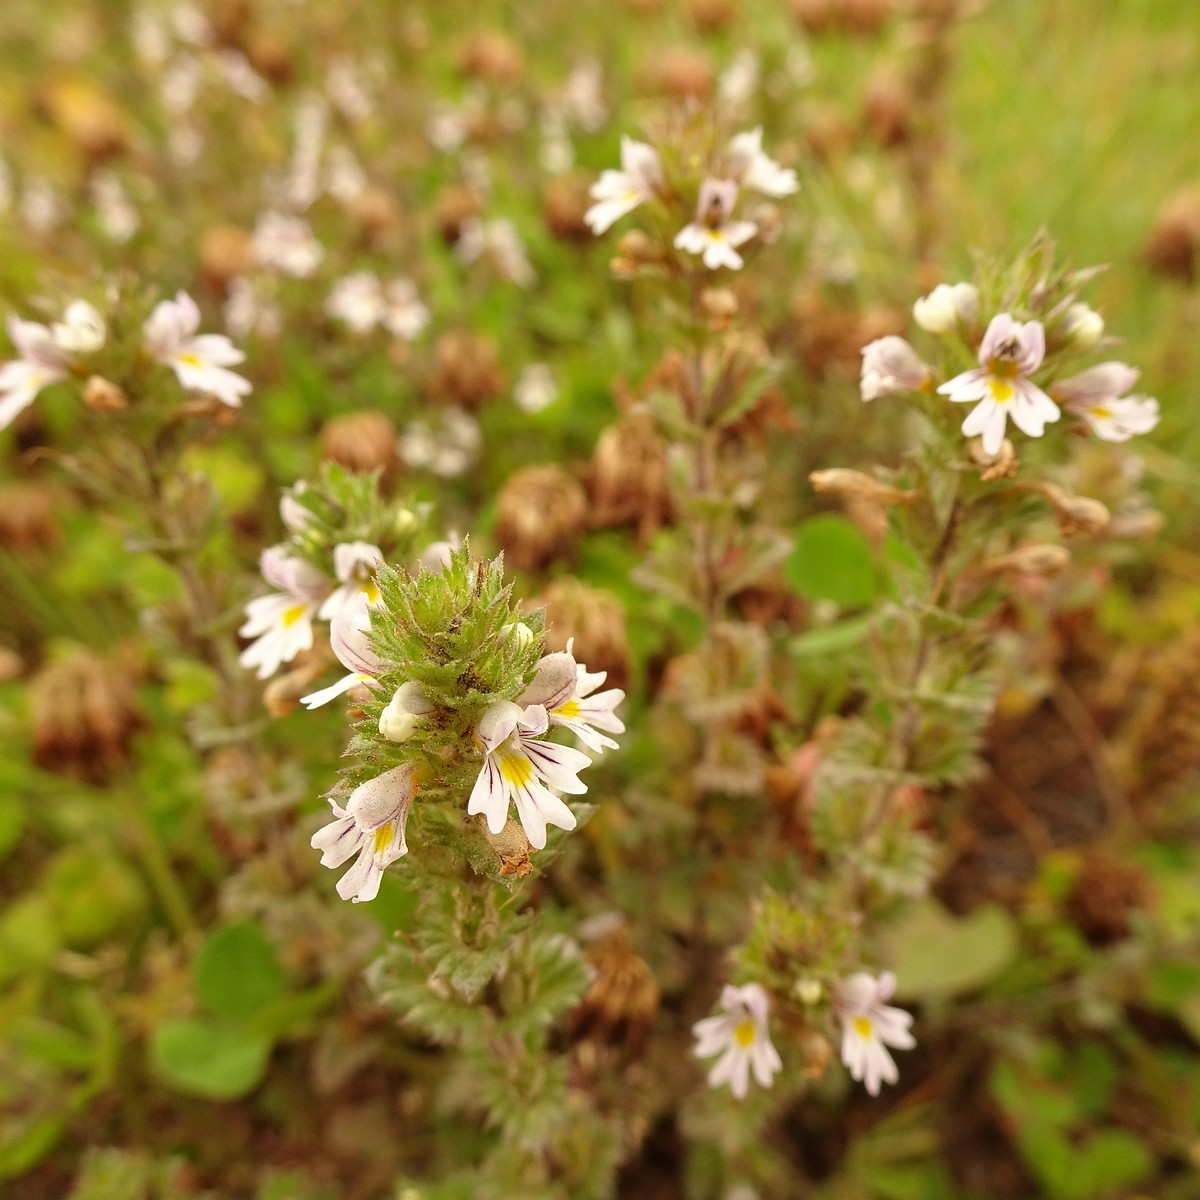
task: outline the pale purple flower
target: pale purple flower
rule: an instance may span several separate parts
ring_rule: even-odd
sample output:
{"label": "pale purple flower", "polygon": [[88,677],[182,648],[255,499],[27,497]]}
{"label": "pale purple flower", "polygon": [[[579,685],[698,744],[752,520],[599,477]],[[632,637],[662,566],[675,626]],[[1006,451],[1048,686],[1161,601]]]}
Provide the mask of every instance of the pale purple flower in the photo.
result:
{"label": "pale purple flower", "polygon": [[863,401],[872,401],[881,397],[921,389],[928,383],[932,376],[932,369],[921,360],[914,348],[904,339],[894,335],[889,335],[863,346],[860,387]]}
{"label": "pale purple flower", "polygon": [[567,830],[576,828],[576,817],[551,788],[571,794],[585,794],[587,786],[578,780],[578,772],[590,764],[588,757],[579,751],[539,739],[550,727],[547,712],[540,704],[523,708],[509,700],[491,705],[482,715],[476,735],[486,757],[468,803],[468,814],[484,813],[491,833],[499,833],[507,823],[510,801],[516,804],[518,817],[532,848],[541,849],[546,845],[548,823]]}
{"label": "pale purple flower", "polygon": [[313,620],[319,604],[329,585],[327,578],[308,562],[288,554],[283,546],[273,546],[263,552],[260,561],[263,577],[279,591],[251,600],[245,607],[246,620],[239,630],[241,636],[255,639],[239,656],[240,665],[248,669],[256,669],[257,678],[266,679],[302,651],[310,649],[313,643]]}
{"label": "pale purple flower", "polygon": [[301,216],[276,212],[266,212],[258,219],[252,237],[252,249],[259,265],[298,278],[308,278],[313,274],[324,256],[323,248],[315,238],[307,221]]}
{"label": "pale purple flower", "polygon": [[757,226],[754,222],[732,219],[732,213],[738,194],[738,186],[733,180],[706,179],[701,186],[697,205],[696,218],[677,234],[673,245],[688,253],[702,255],[704,264],[710,271],[725,267],[738,270],[743,264],[743,260],[736,248],[751,239],[757,233]]}
{"label": "pale purple flower", "polygon": [[1112,442],[1124,442],[1133,436],[1151,431],[1158,423],[1160,415],[1157,399],[1141,395],[1127,395],[1139,377],[1137,369],[1120,362],[1111,361],[1100,364],[1054,384],[1051,390],[1054,397],[1065,404],[1068,411],[1083,418],[1100,439]]}
{"label": "pale purple flower", "polygon": [[376,545],[360,541],[337,544],[334,549],[334,569],[339,585],[324,601],[318,615],[321,619],[331,620],[337,611],[358,594],[363,594],[371,605],[379,603],[379,591],[374,579],[374,572],[383,560],[382,551]]}
{"label": "pale purple flower", "polygon": [[383,665],[372,647],[370,638],[371,612],[367,594],[361,590],[357,590],[333,612],[330,627],[330,645],[339,662],[346,668],[347,674],[328,686],[301,698],[301,703],[310,710],[320,707],[358,686],[374,686],[383,669]]}
{"label": "pale purple flower", "polygon": [[882,1081],[893,1085],[898,1079],[898,1070],[887,1048],[912,1049],[916,1043],[910,1031],[912,1016],[903,1010],[883,1003],[894,994],[896,980],[893,973],[885,972],[876,978],[865,972],[856,972],[840,982],[836,991],[835,1004],[843,1026],[842,1061],[856,1081],[863,1081],[870,1095],[878,1095]]}
{"label": "pale purple flower", "polygon": [[1061,415],[1057,404],[1028,378],[1041,364],[1045,353],[1044,327],[1037,321],[1021,323],[1004,313],[992,318],[979,349],[980,367],[960,374],[937,389],[955,403],[979,402],[962,424],[963,435],[970,437],[982,435],[984,451],[991,456],[998,453],[1003,442],[1008,416],[1026,435],[1041,436],[1047,423],[1057,421]]}
{"label": "pale purple flower", "polygon": [[407,819],[417,790],[419,767],[414,763],[406,763],[354,788],[344,809],[330,799],[334,820],[314,834],[310,844],[322,852],[320,861],[323,866],[336,869],[357,853],[358,859],[336,884],[339,897],[357,902],[371,901],[377,896],[384,869],[408,852],[405,836]]}
{"label": "pale purple flower", "polygon": [[162,301],[155,306],[144,325],[145,348],[160,362],[174,370],[181,385],[185,388],[210,394],[229,407],[240,407],[243,396],[251,392],[251,384],[243,377],[227,369],[244,361],[245,355],[223,334],[197,334],[200,321],[199,310],[190,296],[179,290],[175,299]]}
{"label": "pale purple flower", "polygon": [[760,126],[752,130],[738,134],[731,140],[728,151],[728,171],[732,179],[744,188],[774,197],[782,197],[795,193],[799,188],[796,172],[789,168],[784,168],[762,150],[762,130]]}
{"label": "pale purple flower", "polygon": [[568,728],[593,752],[601,754],[605,748],[616,749],[618,744],[599,730],[623,734],[625,727],[614,711],[625,695],[622,689],[611,689],[595,695],[595,689],[606,679],[606,672],[591,673],[571,655],[573,638],[566,650],[546,655],[539,661],[537,675],[517,701],[521,705],[539,705],[546,710],[549,724]]}
{"label": "pale purple flower", "polygon": [[591,188],[590,195],[596,202],[586,211],[585,220],[594,234],[601,235],[618,220],[644,202],[653,198],[665,186],[661,163],[657,152],[649,145],[624,136],[621,143],[621,170],[604,170],[599,179]]}
{"label": "pale purple flower", "polygon": [[708,1082],[713,1088],[727,1083],[734,1097],[740,1100],[746,1097],[751,1070],[759,1086],[770,1087],[775,1073],[782,1069],[782,1062],[770,1039],[767,1027],[769,1001],[765,990],[755,982],[740,986],[725,985],[720,1000],[724,1013],[701,1020],[692,1027],[697,1041],[693,1054],[700,1058],[722,1055],[709,1071]]}
{"label": "pale purple flower", "polygon": [[50,329],[38,323],[22,320],[14,316],[8,319],[7,330],[19,357],[0,366],[0,429],[6,428],[28,406],[45,387],[67,378],[69,358],[56,343]]}

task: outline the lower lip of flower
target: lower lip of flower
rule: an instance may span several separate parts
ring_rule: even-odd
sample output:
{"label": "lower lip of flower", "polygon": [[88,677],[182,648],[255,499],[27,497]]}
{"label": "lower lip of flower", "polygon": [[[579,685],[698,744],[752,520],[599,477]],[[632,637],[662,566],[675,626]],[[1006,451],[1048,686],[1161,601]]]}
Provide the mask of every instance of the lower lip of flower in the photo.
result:
{"label": "lower lip of flower", "polygon": [[863,1039],[867,1039],[872,1036],[873,1028],[871,1021],[865,1017],[857,1017],[852,1020],[852,1025],[856,1033]]}
{"label": "lower lip of flower", "polygon": [[744,1048],[749,1046],[755,1041],[755,1026],[752,1020],[747,1019],[739,1023],[734,1030],[734,1038],[738,1045]]}

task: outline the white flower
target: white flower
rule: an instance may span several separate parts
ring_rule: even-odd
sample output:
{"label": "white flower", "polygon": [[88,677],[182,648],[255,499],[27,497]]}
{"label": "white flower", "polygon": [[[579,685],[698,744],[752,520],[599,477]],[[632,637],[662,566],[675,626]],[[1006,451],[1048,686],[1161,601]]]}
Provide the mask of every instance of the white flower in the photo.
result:
{"label": "white flower", "polygon": [[701,186],[697,204],[696,219],[679,231],[674,242],[675,247],[689,253],[702,255],[704,264],[710,271],[725,267],[738,270],[743,264],[743,260],[736,248],[752,238],[758,230],[754,222],[732,220],[731,216],[738,194],[738,185],[732,180],[706,179]]}
{"label": "white flower", "polygon": [[230,281],[228,288],[228,297],[223,307],[223,315],[226,327],[235,337],[246,337],[253,333],[269,339],[278,336],[283,327],[283,314],[280,306],[265,295],[258,284],[245,277],[237,277]]}
{"label": "white flower", "polygon": [[931,368],[921,360],[912,346],[901,337],[890,335],[874,341],[863,347],[860,386],[863,401],[872,401],[881,397],[921,389],[929,382],[932,376]]}
{"label": "white flower", "polygon": [[939,284],[931,293],[915,302],[913,308],[914,318],[919,326],[929,332],[939,334],[951,332],[960,326],[968,327],[974,324],[978,318],[980,297],[978,290],[974,285],[965,282],[952,285]]}
{"label": "white flower", "polygon": [[335,284],[325,304],[326,312],[332,317],[345,323],[353,331],[360,334],[370,332],[383,318],[385,303],[382,286],[377,276],[368,271],[359,271],[344,277]]}
{"label": "white flower", "polygon": [[50,332],[56,346],[66,355],[87,354],[95,352],[103,346],[106,336],[105,324],[97,310],[85,300],[74,300],[65,308],[62,320],[51,325]]}
{"label": "white flower", "polygon": [[842,1059],[854,1080],[864,1082],[870,1095],[878,1095],[881,1082],[893,1084],[898,1080],[898,1070],[887,1048],[912,1049],[916,1043],[910,1031],[912,1016],[903,1010],[883,1003],[892,996],[895,989],[895,975],[886,971],[876,979],[865,972],[858,972],[841,981],[837,988],[835,1003],[843,1025]]}
{"label": "white flower", "polygon": [[414,341],[428,325],[430,318],[429,310],[420,300],[413,282],[406,278],[397,278],[386,285],[386,298],[381,323],[392,336],[408,341]]}
{"label": "white flower", "polygon": [[697,1058],[707,1058],[719,1053],[720,1057],[708,1073],[708,1084],[713,1087],[728,1084],[734,1097],[740,1100],[746,1097],[751,1069],[758,1084],[763,1087],[771,1086],[774,1074],[782,1069],[782,1062],[770,1039],[767,1028],[768,998],[763,988],[754,982],[740,987],[726,984],[719,1000],[726,1013],[701,1020],[693,1026],[693,1034],[698,1040],[693,1052]]}
{"label": "white flower", "polygon": [[500,275],[523,287],[529,285],[535,278],[524,244],[513,222],[505,218],[496,218],[485,222],[476,217],[464,222],[454,249],[456,256],[465,263],[474,262],[485,256]]}
{"label": "white flower", "polygon": [[239,663],[247,669],[256,668],[257,678],[264,679],[274,674],[282,664],[289,662],[300,652],[311,648],[313,641],[313,620],[320,598],[328,588],[328,581],[315,567],[301,559],[289,556],[283,547],[275,546],[264,551],[260,561],[263,577],[281,590],[250,601],[246,606],[246,620],[239,630],[241,636],[255,639],[239,656]]}
{"label": "white flower", "polygon": [[92,201],[95,206],[101,228],[110,239],[122,244],[130,240],[140,227],[141,221],[137,210],[131,202],[118,176],[110,170],[94,174],[90,187]]}
{"label": "white flower", "polygon": [[587,790],[576,774],[591,762],[582,752],[538,739],[550,726],[545,708],[534,704],[525,709],[508,700],[491,705],[481,717],[476,736],[486,756],[468,803],[468,814],[484,813],[491,833],[499,833],[507,823],[510,801],[516,802],[518,816],[531,846],[537,850],[546,846],[548,823],[567,830],[576,828],[576,817],[550,787],[572,794],[583,794]]}
{"label": "white flower", "polygon": [[550,368],[545,363],[530,363],[523,369],[514,387],[514,398],[519,408],[530,414],[540,412],[557,398],[558,389]]}
{"label": "white flower", "polygon": [[1102,316],[1086,304],[1079,302],[1069,306],[1059,323],[1057,332],[1076,350],[1088,350],[1095,346],[1103,335],[1105,324]]}
{"label": "white flower", "polygon": [[222,334],[196,334],[200,321],[200,314],[195,302],[184,291],[179,291],[175,299],[162,301],[155,306],[144,325],[145,345],[150,354],[163,364],[173,368],[182,387],[210,394],[229,407],[239,407],[243,396],[251,392],[251,383],[227,368],[242,362],[246,356]]}
{"label": "white flower", "polygon": [[1006,312],[991,319],[979,349],[980,367],[960,374],[936,389],[954,402],[979,402],[963,422],[962,433],[969,437],[981,435],[985,452],[995,456],[1004,440],[1007,419],[1010,414],[1017,427],[1030,436],[1041,436],[1047,423],[1057,421],[1061,415],[1056,403],[1026,377],[1040,366],[1045,354],[1045,334],[1040,321],[1017,322]]}
{"label": "white flower", "polygon": [[1112,442],[1123,442],[1135,435],[1151,431],[1158,423],[1160,416],[1158,401],[1148,396],[1126,394],[1135,384],[1139,375],[1137,369],[1119,362],[1111,361],[1100,364],[1052,385],[1051,392],[1055,399],[1064,402],[1069,411],[1083,418],[1100,439]]}
{"label": "white flower", "polygon": [[10,317],[7,323],[8,333],[19,355],[19,359],[0,365],[0,429],[6,428],[36,397],[47,386],[66,378],[68,359],[56,342],[51,330],[41,324]]}
{"label": "white flower", "polygon": [[624,136],[621,143],[621,170],[603,170],[599,180],[590,188],[590,195],[596,202],[585,212],[585,221],[596,236],[602,234],[618,220],[645,201],[652,199],[665,185],[658,153],[649,145]]}
{"label": "white flower", "polygon": [[481,444],[482,436],[478,422],[468,413],[461,409],[449,407],[428,418],[415,420],[402,431],[397,444],[399,455],[406,465],[416,468],[426,468],[439,475],[450,477],[463,473],[477,455]]}
{"label": "white flower", "polygon": [[461,547],[461,540],[455,531],[449,531],[446,540],[435,541],[423,549],[417,556],[418,564],[433,573],[439,573],[451,564],[451,553]]}
{"label": "white flower", "polygon": [[402,742],[408,739],[416,729],[419,718],[432,712],[434,708],[419,685],[411,680],[399,686],[380,716],[378,726],[382,736],[393,742]]}
{"label": "white flower", "polygon": [[407,853],[405,835],[407,818],[416,793],[420,770],[416,763],[406,763],[354,788],[344,809],[330,799],[335,819],[312,836],[310,845],[322,852],[320,861],[323,866],[337,869],[357,852],[358,858],[336,885],[339,897],[357,902],[371,901],[377,896],[383,872],[390,864]]}
{"label": "white flower", "polygon": [[259,218],[252,237],[252,247],[257,261],[263,267],[277,270],[294,277],[306,278],[312,275],[323,258],[323,248],[314,237],[307,221],[299,216],[269,211]]}
{"label": "white flower", "polygon": [[731,178],[744,188],[775,197],[787,196],[800,190],[795,170],[783,167],[762,151],[762,127],[757,127],[753,130],[738,134],[730,142],[728,153],[728,167]]}
{"label": "white flower", "polygon": [[372,647],[370,638],[371,612],[366,592],[357,589],[334,611],[330,625],[330,645],[335,655],[348,673],[330,685],[301,698],[301,703],[310,710],[320,707],[358,686],[374,686],[384,667]]}
{"label": "white flower", "polygon": [[334,569],[339,585],[325,600],[318,614],[321,619],[330,620],[339,609],[359,593],[365,594],[368,604],[376,604],[379,599],[379,592],[373,578],[374,571],[383,561],[382,551],[372,543],[357,542],[337,544],[334,549]]}
{"label": "white flower", "polygon": [[619,744],[597,730],[623,734],[625,727],[614,711],[616,706],[623,701],[625,693],[620,689],[611,689],[599,694],[593,694],[606,677],[606,672],[589,673],[582,664],[578,664],[572,654],[573,638],[566,650],[546,655],[539,661],[534,679],[516,702],[522,706],[535,705],[545,709],[550,724],[569,728],[592,752],[601,753],[605,748],[616,749]]}

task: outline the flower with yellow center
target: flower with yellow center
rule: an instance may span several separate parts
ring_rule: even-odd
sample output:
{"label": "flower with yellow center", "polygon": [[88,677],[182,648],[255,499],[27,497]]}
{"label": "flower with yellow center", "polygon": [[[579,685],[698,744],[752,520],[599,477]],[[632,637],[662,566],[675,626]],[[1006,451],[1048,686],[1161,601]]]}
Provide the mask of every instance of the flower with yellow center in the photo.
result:
{"label": "flower with yellow center", "polygon": [[524,706],[507,700],[490,706],[482,715],[475,736],[486,757],[468,802],[468,814],[484,813],[491,833],[499,834],[507,822],[510,802],[514,803],[528,841],[535,850],[546,847],[548,824],[569,830],[577,826],[574,814],[551,788],[570,794],[584,794],[588,788],[578,778],[578,772],[591,763],[584,753],[540,739],[550,726],[546,709],[538,703]]}
{"label": "flower with yellow center", "polygon": [[1127,394],[1140,376],[1137,369],[1120,362],[1111,361],[1096,365],[1074,376],[1055,383],[1051,390],[1055,399],[1064,403],[1069,412],[1083,418],[1100,439],[1112,442],[1123,442],[1138,434],[1149,432],[1159,423],[1158,401],[1148,396]]}
{"label": "flower with yellow center", "polygon": [[229,407],[240,407],[243,397],[251,391],[251,383],[228,368],[244,361],[245,355],[222,334],[197,334],[201,317],[195,302],[181,290],[174,300],[165,300],[156,305],[144,324],[143,333],[147,351],[160,362],[172,368],[183,388],[211,395]]}
{"label": "flower with yellow center", "polygon": [[408,852],[405,836],[408,815],[425,768],[419,763],[410,762],[392,769],[354,789],[344,809],[330,799],[334,820],[312,835],[311,846],[322,851],[321,864],[331,868],[339,867],[357,853],[358,859],[337,884],[338,895],[357,903],[372,900],[377,896],[384,869]]}
{"label": "flower with yellow center", "polygon": [[572,638],[566,650],[544,656],[539,662],[535,679],[517,701],[523,705],[538,704],[546,709],[549,724],[562,726],[572,731],[588,749],[598,754],[605,749],[616,749],[618,744],[599,730],[620,734],[626,729],[615,713],[616,706],[624,700],[624,692],[620,689],[610,689],[600,693],[594,691],[606,679],[606,672],[590,673],[572,657]]}
{"label": "flower with yellow center", "polygon": [[266,679],[302,651],[310,649],[313,643],[313,620],[320,598],[329,586],[327,578],[308,562],[290,555],[282,545],[264,550],[260,563],[264,579],[281,590],[252,600],[246,605],[246,620],[239,630],[240,636],[254,639],[238,659],[243,667],[256,670],[259,679]]}
{"label": "flower with yellow center", "polygon": [[740,986],[726,985],[721,994],[720,1002],[724,1012],[697,1022],[692,1029],[697,1041],[693,1054],[700,1058],[719,1057],[710,1070],[707,1082],[714,1087],[727,1084],[738,1100],[746,1098],[751,1072],[760,1086],[769,1088],[776,1072],[782,1069],[782,1062],[769,1037],[767,1023],[769,1001],[765,990],[755,982]]}
{"label": "flower with yellow center", "polygon": [[898,1080],[898,1069],[887,1048],[910,1049],[916,1044],[910,1030],[913,1018],[906,1011],[882,1003],[893,995],[895,988],[895,975],[885,971],[877,979],[865,972],[857,972],[838,983],[834,1003],[843,1025],[842,1059],[854,1080],[863,1081],[870,1095],[878,1095],[882,1081],[893,1084]]}
{"label": "flower with yellow center", "polygon": [[665,185],[658,153],[649,145],[624,136],[621,145],[621,170],[604,170],[599,179],[591,188],[590,195],[596,202],[585,213],[585,221],[595,235],[603,234],[619,219],[644,202],[653,198]]}
{"label": "flower with yellow center", "polygon": [[724,267],[739,269],[743,266],[743,260],[736,248],[748,241],[759,231],[755,222],[731,219],[738,194],[738,183],[728,179],[706,179],[701,186],[694,220],[680,230],[673,245],[687,253],[701,255],[706,268],[714,270]]}
{"label": "flower with yellow center", "polygon": [[962,423],[962,433],[968,437],[981,436],[985,453],[997,455],[1003,442],[1008,418],[1027,435],[1037,437],[1043,434],[1045,425],[1058,420],[1061,414],[1055,402],[1028,378],[1040,366],[1045,355],[1045,336],[1042,324],[1037,321],[1017,322],[1006,312],[991,319],[978,351],[980,367],[964,372],[936,389],[954,402],[977,404]]}
{"label": "flower with yellow center", "polygon": [[318,614],[321,619],[330,620],[342,606],[361,593],[371,606],[378,604],[381,596],[373,574],[383,560],[382,552],[378,546],[361,541],[337,544],[334,549],[334,569],[339,585],[325,600]]}

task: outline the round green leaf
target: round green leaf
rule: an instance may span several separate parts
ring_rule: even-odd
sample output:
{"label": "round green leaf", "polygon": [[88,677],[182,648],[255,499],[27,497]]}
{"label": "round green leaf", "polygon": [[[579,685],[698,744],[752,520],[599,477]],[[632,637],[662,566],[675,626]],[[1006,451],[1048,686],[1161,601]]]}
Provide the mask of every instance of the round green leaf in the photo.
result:
{"label": "round green leaf", "polygon": [[201,946],[194,965],[194,976],[197,996],[212,1013],[237,1021],[248,1020],[281,996],[287,985],[287,977],[260,922],[249,920],[225,926],[212,933]]}
{"label": "round green leaf", "polygon": [[865,607],[874,601],[878,593],[877,577],[870,544],[857,526],[847,519],[836,515],[827,514],[815,517],[803,523],[796,531],[792,551],[782,569],[789,585],[809,599],[831,601],[844,608]]}
{"label": "round green leaf", "polygon": [[172,1020],[158,1027],[151,1037],[151,1051],[154,1064],[165,1080],[180,1091],[212,1099],[231,1099],[244,1096],[256,1086],[263,1076],[271,1048],[270,1039],[239,1028],[205,1020]]}
{"label": "round green leaf", "polygon": [[962,919],[951,915],[932,899],[915,904],[887,929],[883,938],[897,977],[897,992],[902,998],[949,997],[974,990],[987,984],[1011,962],[1017,952],[1018,942],[1015,923],[1008,911],[996,905],[985,905]]}

